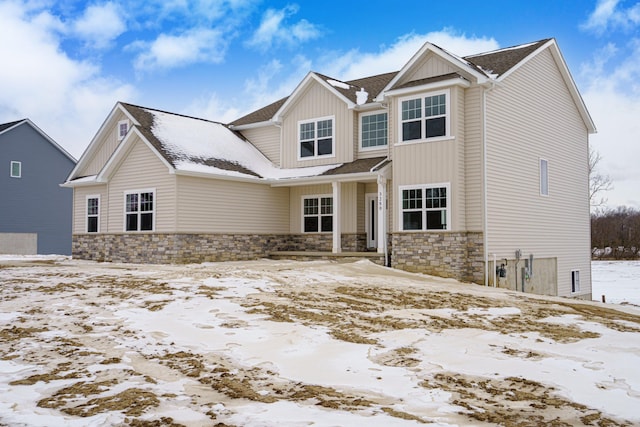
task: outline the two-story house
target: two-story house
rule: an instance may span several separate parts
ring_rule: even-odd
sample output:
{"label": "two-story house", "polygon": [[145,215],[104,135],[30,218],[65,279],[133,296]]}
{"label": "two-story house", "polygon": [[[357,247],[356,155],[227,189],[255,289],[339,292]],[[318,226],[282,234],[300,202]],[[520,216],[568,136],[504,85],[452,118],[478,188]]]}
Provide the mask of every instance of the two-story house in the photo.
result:
{"label": "two-story house", "polygon": [[72,239],[71,216],[72,190],[59,187],[77,163],[74,158],[29,119],[0,124],[0,253],[9,254],[71,254]]}
{"label": "two-story house", "polygon": [[64,185],[74,188],[73,255],[80,258],[137,262],[188,262],[249,259],[305,254],[342,256],[356,254],[398,268],[532,292],[590,298],[589,204],[588,199],[588,135],[596,130],[554,39],[546,40],[461,58],[427,42],[399,71],[345,82],[311,71],[288,96],[227,125],[122,103],[116,104]]}

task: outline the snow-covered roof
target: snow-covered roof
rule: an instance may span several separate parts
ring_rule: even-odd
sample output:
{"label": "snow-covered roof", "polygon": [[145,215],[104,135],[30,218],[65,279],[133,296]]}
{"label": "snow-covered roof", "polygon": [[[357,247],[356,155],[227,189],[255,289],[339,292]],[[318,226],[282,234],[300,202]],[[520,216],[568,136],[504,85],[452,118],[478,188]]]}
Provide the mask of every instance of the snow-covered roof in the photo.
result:
{"label": "snow-covered roof", "polygon": [[317,176],[342,165],[338,164],[290,169],[282,169],[277,167],[253,145],[222,123],[126,104],[122,104],[139,122],[140,131],[172,167],[177,171],[210,174],[220,176],[246,177],[269,180]]}

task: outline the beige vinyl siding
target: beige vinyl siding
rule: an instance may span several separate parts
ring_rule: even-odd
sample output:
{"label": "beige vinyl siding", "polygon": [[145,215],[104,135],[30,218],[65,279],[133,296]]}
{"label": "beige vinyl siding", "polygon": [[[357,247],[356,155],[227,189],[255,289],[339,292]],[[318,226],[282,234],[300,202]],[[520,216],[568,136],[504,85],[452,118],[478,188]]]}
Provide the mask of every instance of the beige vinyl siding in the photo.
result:
{"label": "beige vinyl siding", "polygon": [[73,234],[87,233],[87,196],[91,195],[92,196],[96,195],[100,197],[99,212],[100,233],[105,231],[108,217],[108,202],[107,185],[95,185],[97,186],[83,187],[75,187],[73,190]]}
{"label": "beige vinyl siding", "polygon": [[[302,197],[307,196],[326,195],[330,196],[334,193],[332,187],[329,183],[325,185],[316,185],[293,187],[290,190],[290,214],[291,222],[290,233],[302,233],[302,218],[303,214],[302,201]],[[341,183],[341,229],[342,233],[354,233],[358,231],[358,218],[359,214],[358,209],[359,202],[358,191],[358,183]],[[334,214],[336,206],[334,202]]]}
{"label": "beige vinyl siding", "polygon": [[[464,125],[460,122],[464,117],[464,90],[457,87],[450,87],[450,128],[452,139],[412,143],[396,142],[392,148],[394,165],[393,170],[393,190],[397,192],[398,186],[429,184],[450,183],[451,196],[451,231],[463,231],[465,226],[464,149]],[[394,117],[392,130],[397,134],[397,122],[394,118],[397,114],[398,100],[394,99],[389,113]],[[393,226],[393,231],[400,231],[400,225],[397,220],[398,215],[391,215],[394,219]],[[395,199],[393,206],[394,214],[400,209],[399,200]]]}
{"label": "beige vinyl siding", "polygon": [[289,233],[289,188],[273,188],[268,185],[234,181],[182,176],[177,176],[177,186],[178,232],[193,233]]}
{"label": "beige vinyl siding", "polygon": [[465,90],[465,114],[464,127],[465,131],[464,146],[464,153],[465,199],[466,203],[465,207],[466,227],[468,231],[483,231],[483,220],[483,159],[482,155],[483,151],[483,145],[482,134],[483,130],[482,109],[482,96],[483,89],[479,87],[476,87]]}
{"label": "beige vinyl siding", "polygon": [[454,67],[451,63],[442,59],[434,53],[429,53],[422,59],[412,67],[412,69],[403,76],[396,85],[401,85],[407,82],[438,76],[460,71],[459,68]]}
{"label": "beige vinyl siding", "polygon": [[279,127],[275,126],[263,126],[265,127],[260,127],[241,131],[245,138],[247,139],[270,160],[278,167],[280,164],[280,141],[281,131]]}
{"label": "beige vinyl siding", "polygon": [[[282,168],[289,168],[350,162],[354,160],[353,141],[354,134],[353,129],[354,115],[352,111],[348,109],[344,101],[314,80],[299,98],[295,104],[290,106],[283,120],[283,141]],[[334,156],[302,160],[298,160],[299,152],[299,121],[334,116],[334,139],[335,147]]]}
{"label": "beige vinyl siding", "polygon": [[155,232],[174,232],[176,228],[176,192],[175,175],[170,174],[167,167],[147,145],[137,137],[123,161],[117,166],[109,181],[108,190],[109,199],[108,228],[103,231],[113,233],[124,232],[124,208],[125,192],[141,190],[155,189],[154,209],[155,213]]}
{"label": "beige vinyl siding", "polygon": [[[91,161],[81,170],[76,173],[76,176],[86,176],[97,175],[102,169],[118,146],[121,140],[118,140],[118,122],[122,120],[128,120],[127,116],[122,111],[118,110],[112,119],[105,126],[105,130],[101,136],[101,139],[97,141],[95,154],[92,157]],[[129,123],[130,127],[132,124],[130,121]]]}
{"label": "beige vinyl siding", "polygon": [[[588,190],[588,133],[549,50],[542,52],[515,71],[499,85],[487,93],[488,253],[513,260],[515,249],[521,249],[524,257],[533,254],[536,258],[558,257],[558,295],[570,295],[571,269],[579,269],[582,285],[581,293],[590,293],[590,228]],[[540,196],[539,158],[548,159],[549,181],[549,196]]]}

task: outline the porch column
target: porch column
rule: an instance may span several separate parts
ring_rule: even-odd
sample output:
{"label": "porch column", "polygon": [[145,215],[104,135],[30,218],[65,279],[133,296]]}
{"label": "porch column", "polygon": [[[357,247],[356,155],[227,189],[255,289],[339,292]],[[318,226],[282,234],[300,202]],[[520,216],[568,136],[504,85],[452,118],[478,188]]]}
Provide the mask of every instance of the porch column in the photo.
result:
{"label": "porch column", "polygon": [[386,216],[387,182],[386,177],[382,175],[378,175],[377,179],[378,193],[377,220],[377,232],[378,236],[377,243],[377,253],[386,253],[387,249],[387,214]]}
{"label": "porch column", "polygon": [[341,205],[340,201],[341,197],[341,182],[332,182],[333,198],[333,242],[332,253],[341,253],[341,217],[340,213],[341,211]]}

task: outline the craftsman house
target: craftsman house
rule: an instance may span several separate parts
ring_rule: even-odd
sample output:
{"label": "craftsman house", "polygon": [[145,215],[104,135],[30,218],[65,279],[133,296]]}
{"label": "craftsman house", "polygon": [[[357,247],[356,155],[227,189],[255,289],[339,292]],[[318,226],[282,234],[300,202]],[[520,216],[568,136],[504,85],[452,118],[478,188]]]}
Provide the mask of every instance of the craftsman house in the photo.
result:
{"label": "craftsman house", "polygon": [[75,165],[76,160],[28,118],[0,125],[0,253],[9,254],[71,254],[72,225],[71,216],[72,192],[69,188],[61,188],[59,184],[63,182]]}
{"label": "craftsman house", "polygon": [[588,135],[596,130],[554,39],[545,40],[462,58],[427,42],[399,71],[345,82],[311,71],[289,96],[226,125],[123,103],[116,104],[64,185],[73,188],[73,254],[77,258],[134,262],[191,262],[301,256],[363,256],[392,267],[526,291],[591,298],[588,183]]}

